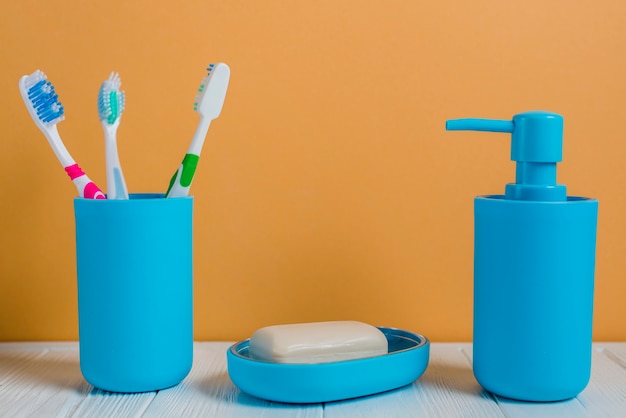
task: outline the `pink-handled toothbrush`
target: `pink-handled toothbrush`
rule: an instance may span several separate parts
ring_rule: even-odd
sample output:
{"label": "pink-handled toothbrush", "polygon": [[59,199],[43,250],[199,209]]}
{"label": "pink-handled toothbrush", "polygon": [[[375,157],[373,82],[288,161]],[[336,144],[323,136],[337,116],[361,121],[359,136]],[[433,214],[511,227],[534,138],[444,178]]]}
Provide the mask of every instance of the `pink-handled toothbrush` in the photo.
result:
{"label": "pink-handled toothbrush", "polygon": [[64,109],[58,98],[53,85],[48,81],[46,76],[42,71],[38,70],[30,75],[22,76],[19,81],[19,88],[24,102],[34,122],[44,134],[58,159],[63,166],[66,172],[77,188],[79,193],[80,197],[91,199],[106,199],[104,193],[94,184],[73,159],[62,142],[56,126],[64,117]]}

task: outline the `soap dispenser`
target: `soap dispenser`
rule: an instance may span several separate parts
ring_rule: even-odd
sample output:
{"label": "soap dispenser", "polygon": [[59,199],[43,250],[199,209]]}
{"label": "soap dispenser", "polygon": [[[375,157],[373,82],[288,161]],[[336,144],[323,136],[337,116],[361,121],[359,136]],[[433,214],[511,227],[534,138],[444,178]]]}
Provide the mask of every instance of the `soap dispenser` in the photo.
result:
{"label": "soap dispenser", "polygon": [[588,384],[591,368],[593,299],[598,201],[591,198],[568,196],[565,186],[556,183],[557,162],[562,161],[563,119],[559,114],[541,111],[516,114],[512,120],[462,119],[446,121],[446,129],[512,133],[511,160],[516,161],[516,182],[506,185],[504,194],[477,196],[474,202],[474,297],[473,369],[476,379],[486,390],[504,397],[527,401],[556,401],[571,398],[579,394]]}

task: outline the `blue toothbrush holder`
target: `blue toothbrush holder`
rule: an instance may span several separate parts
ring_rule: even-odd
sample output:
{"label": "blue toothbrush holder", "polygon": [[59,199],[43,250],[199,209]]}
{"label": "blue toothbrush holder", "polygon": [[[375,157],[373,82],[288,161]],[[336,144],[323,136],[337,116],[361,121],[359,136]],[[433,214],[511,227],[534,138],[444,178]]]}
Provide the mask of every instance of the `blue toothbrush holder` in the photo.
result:
{"label": "blue toothbrush holder", "polygon": [[549,112],[535,111],[515,115],[512,121],[477,119],[448,120],[447,130],[473,130],[512,133],[511,159],[516,162],[516,182],[506,185],[504,194],[475,197],[474,205],[474,311],[473,368],[476,379],[486,390],[504,397],[526,401],[557,401],[572,398],[579,394],[589,382],[591,369],[593,301],[598,201],[590,198],[567,196],[566,187],[556,183],[556,163],[562,161],[563,117]]}
{"label": "blue toothbrush holder", "polygon": [[129,200],[96,200],[76,198],[74,202],[76,229],[80,366],[83,376],[93,386],[106,391],[127,393],[153,391],[173,386],[182,381],[191,369],[193,356],[192,231],[193,197],[164,199],[161,194],[132,194]]}

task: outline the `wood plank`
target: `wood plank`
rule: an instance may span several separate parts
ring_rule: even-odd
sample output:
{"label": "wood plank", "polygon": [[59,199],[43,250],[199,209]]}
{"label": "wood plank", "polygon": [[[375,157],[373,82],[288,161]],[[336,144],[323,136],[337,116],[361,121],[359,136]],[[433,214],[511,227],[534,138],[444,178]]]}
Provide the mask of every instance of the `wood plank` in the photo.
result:
{"label": "wood plank", "polygon": [[192,370],[185,380],[175,387],[160,392],[145,411],[144,417],[174,416],[241,417],[295,417],[310,418],[323,416],[323,409],[321,404],[308,405],[292,405],[266,401],[248,395],[242,392],[234,386],[227,374],[226,355],[226,350],[233,343],[219,342],[208,343],[198,342],[194,346],[194,364]]}
{"label": "wood plank", "polygon": [[609,347],[608,345],[595,344],[594,347],[594,356],[592,362],[592,374],[590,383],[586,389],[578,396],[579,400],[590,413],[590,416],[626,416],[626,367],[626,345]]}
{"label": "wood plank", "polygon": [[56,350],[52,351],[42,350],[10,350],[2,349],[0,353],[0,372],[2,376],[2,381],[0,387],[0,405],[2,405],[2,416],[37,417],[60,416],[66,415],[86,397],[91,388],[82,378],[78,363],[78,352],[74,350]]}
{"label": "wood plank", "polygon": [[431,353],[429,365],[423,376],[411,385],[390,392],[352,400],[329,403],[325,405],[325,417],[333,418],[344,417],[377,417],[381,418],[411,416],[438,417],[476,417],[480,418],[505,416],[489,394],[484,391],[474,379],[469,362],[463,352],[466,344],[434,343],[431,346]]}
{"label": "wood plank", "polygon": [[157,392],[151,392],[132,394],[123,394],[107,392],[90,387],[91,389],[86,397],[80,403],[70,410],[69,407],[66,416],[85,417],[142,417],[146,410],[157,395]]}
{"label": "wood plank", "polygon": [[[0,384],[3,388],[7,386],[7,381],[21,369],[27,366],[31,362],[36,360],[36,358],[42,356],[43,352],[40,350],[31,350],[27,351],[21,350],[0,350]],[[0,392],[1,397],[2,392]]]}
{"label": "wood plank", "polygon": [[155,392],[140,394],[112,394],[95,389],[84,380],[80,372],[78,350],[77,344],[56,343],[13,343],[8,345],[2,344],[3,348],[0,352],[0,407],[2,417],[51,417],[74,416],[89,417],[103,416],[140,417],[155,396]]}
{"label": "wood plank", "polygon": [[391,416],[466,417],[511,417],[564,416],[571,417],[626,416],[626,343],[594,343],[592,376],[589,386],[574,400],[554,403],[535,403],[517,402],[488,394],[476,383],[471,370],[471,344],[434,343],[431,347],[431,362],[424,376],[409,386],[382,394],[352,400],[312,405],[294,405],[269,402],[241,393],[232,383],[227,374],[225,353],[230,343],[195,343],[194,367],[189,376],[178,386],[163,391],[138,394],[112,394],[95,389],[82,378],[78,363],[78,347],[76,343],[0,343],[0,417],[118,416],[123,417],[190,416],[251,417],[387,417]]}
{"label": "wood plank", "polygon": [[614,342],[608,342],[604,343],[597,343],[594,345],[599,351],[604,353],[619,365],[623,368],[626,368],[626,343]]}
{"label": "wood plank", "polygon": [[73,342],[0,342],[0,351],[37,351],[41,352],[45,351],[62,350],[78,350],[78,342],[71,341]]}
{"label": "wood plank", "polygon": [[[615,385],[607,392],[607,379],[621,378],[621,391],[626,390],[626,370],[619,371],[613,361],[601,353],[598,348],[594,348],[592,355],[592,373],[589,385],[580,395],[573,399],[559,402],[539,403],[517,401],[493,395],[498,404],[508,417],[515,418],[547,416],[582,417],[615,416],[621,416],[625,414],[626,408],[626,396],[620,398],[620,386]],[[471,347],[468,347],[467,353],[471,357]],[[622,413],[614,415],[615,411],[621,409]]]}

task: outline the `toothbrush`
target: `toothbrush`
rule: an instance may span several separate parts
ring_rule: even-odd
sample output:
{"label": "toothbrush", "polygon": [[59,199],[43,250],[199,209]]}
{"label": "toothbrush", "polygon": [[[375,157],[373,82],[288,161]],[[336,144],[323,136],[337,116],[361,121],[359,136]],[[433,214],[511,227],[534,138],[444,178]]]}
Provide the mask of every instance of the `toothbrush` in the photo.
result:
{"label": "toothbrush", "polygon": [[19,88],[24,102],[34,122],[46,137],[56,156],[77,188],[80,197],[91,199],[106,199],[104,193],[94,184],[73,159],[62,142],[56,125],[64,119],[64,109],[55,92],[54,86],[48,81],[46,76],[41,70],[36,70],[33,74],[22,76],[19,81]]}
{"label": "toothbrush", "polygon": [[200,116],[200,120],[191,143],[183,160],[180,166],[170,181],[165,197],[182,197],[187,196],[194,176],[203,144],[211,122],[219,116],[222,109],[226,94],[230,76],[230,68],[224,63],[212,64],[207,68],[208,74],[204,78],[198,92],[194,106],[194,110],[198,112]]}
{"label": "toothbrush", "polygon": [[99,91],[98,98],[98,112],[103,128],[105,136],[106,173],[108,198],[113,199],[129,199],[128,193],[118,156],[116,134],[125,104],[125,95],[123,91],[120,91],[121,81],[118,74],[113,72],[108,79],[103,82]]}

